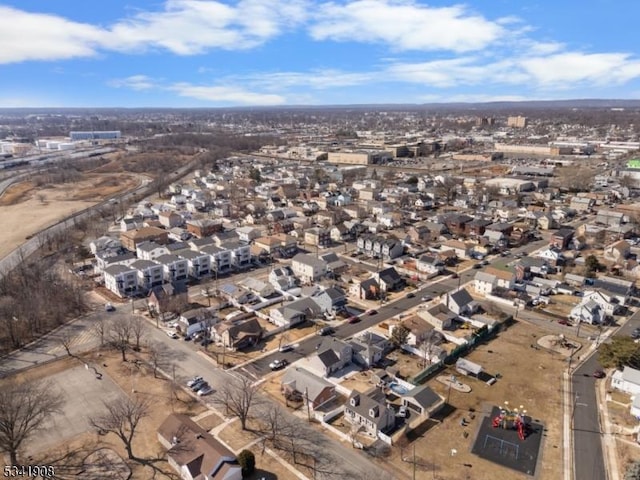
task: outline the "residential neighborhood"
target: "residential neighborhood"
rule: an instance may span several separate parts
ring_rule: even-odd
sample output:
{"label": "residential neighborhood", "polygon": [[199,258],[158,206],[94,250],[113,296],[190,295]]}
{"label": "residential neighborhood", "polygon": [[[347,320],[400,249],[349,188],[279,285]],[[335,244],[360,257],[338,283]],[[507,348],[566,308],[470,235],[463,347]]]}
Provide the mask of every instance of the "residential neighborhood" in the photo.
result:
{"label": "residential neighborhood", "polygon": [[[20,459],[52,457],[58,448],[78,448],[75,469],[90,469],[99,479],[102,455],[122,478],[149,478],[155,464],[165,478],[443,478],[524,478],[617,478],[640,457],[640,385],[638,292],[640,243],[640,195],[637,135],[632,126],[617,125],[616,149],[595,127],[574,120],[561,129],[547,117],[532,113],[532,128],[510,126],[512,116],[495,112],[490,121],[473,112],[447,113],[445,125],[425,132],[416,112],[372,112],[381,127],[360,127],[369,116],[341,113],[354,129],[338,136],[327,121],[301,120],[297,129],[282,121],[277,138],[257,116],[233,123],[234,132],[252,139],[250,147],[207,156],[213,145],[195,147],[159,181],[144,178],[134,191],[117,195],[59,237],[35,233],[39,251],[32,254],[49,290],[78,306],[44,326],[28,311],[53,301],[56,295],[18,305],[24,286],[22,276],[4,290],[0,311],[7,316],[3,381],[18,375],[55,378],[52,392],[79,411],[51,407],[52,422],[43,420],[42,437],[6,453]],[[120,154],[102,158],[91,167],[108,170],[129,156],[135,157],[156,140],[125,135],[130,144],[104,142]],[[130,408],[138,413],[131,438],[122,440],[107,415]],[[590,456],[594,470],[611,476],[583,476]],[[8,273],[27,275],[29,269],[15,267]],[[590,431],[591,422],[603,432]]]}

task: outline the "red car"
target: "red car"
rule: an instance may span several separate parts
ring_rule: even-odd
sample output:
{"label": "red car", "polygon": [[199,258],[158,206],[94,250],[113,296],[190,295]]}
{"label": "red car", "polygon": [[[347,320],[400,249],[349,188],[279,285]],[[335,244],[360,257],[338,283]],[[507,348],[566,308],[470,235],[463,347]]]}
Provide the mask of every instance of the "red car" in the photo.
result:
{"label": "red car", "polygon": [[561,319],[561,320],[558,321],[559,324],[567,326],[569,325],[569,322],[566,320]]}
{"label": "red car", "polygon": [[600,379],[605,378],[606,376],[605,372],[602,370],[597,370],[593,372],[593,377]]}
{"label": "red car", "polygon": [[358,323],[360,321],[360,317],[356,316],[353,316],[348,319],[348,323],[351,324]]}

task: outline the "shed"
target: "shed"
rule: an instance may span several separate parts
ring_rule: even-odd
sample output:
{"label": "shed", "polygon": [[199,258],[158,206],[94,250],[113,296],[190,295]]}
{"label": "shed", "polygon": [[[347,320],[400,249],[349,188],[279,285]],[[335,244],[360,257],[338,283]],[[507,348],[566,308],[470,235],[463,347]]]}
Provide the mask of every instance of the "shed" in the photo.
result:
{"label": "shed", "polygon": [[464,375],[478,376],[482,372],[482,368],[481,366],[463,358],[459,358],[456,363],[456,370],[460,373]]}

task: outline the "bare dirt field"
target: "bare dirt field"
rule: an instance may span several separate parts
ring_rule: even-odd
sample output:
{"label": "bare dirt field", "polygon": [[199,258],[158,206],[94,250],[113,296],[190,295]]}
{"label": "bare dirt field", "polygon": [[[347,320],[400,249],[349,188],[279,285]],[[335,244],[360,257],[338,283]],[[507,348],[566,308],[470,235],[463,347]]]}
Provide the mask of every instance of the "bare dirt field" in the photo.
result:
{"label": "bare dirt field", "polygon": [[[562,414],[561,373],[565,364],[562,356],[546,350],[531,348],[542,333],[536,327],[523,323],[516,323],[498,336],[469,354],[466,358],[481,365],[488,374],[500,373],[501,377],[492,387],[474,378],[461,377],[452,367],[444,374],[455,375],[473,388],[470,393],[457,392],[434,380],[429,381],[430,387],[448,400],[452,408],[434,422],[428,422],[421,428],[415,428],[403,441],[404,450],[395,447],[390,460],[396,468],[410,475],[413,468],[413,448],[415,444],[417,468],[420,478],[435,473],[434,479],[451,480],[463,478],[478,480],[501,478],[532,478],[482,459],[470,452],[482,418],[495,406],[501,406],[507,401],[518,408],[521,404],[534,421],[544,424],[544,438],[538,459],[536,479],[558,479],[562,471]],[[460,422],[464,418],[469,422],[464,428]]]}
{"label": "bare dirt field", "polygon": [[0,198],[0,222],[3,226],[0,236],[0,258],[5,256],[19,246],[29,237],[42,229],[63,219],[74,213],[101,201],[111,195],[134,188],[138,183],[138,177],[131,174],[113,174],[107,175],[87,174],[84,179],[78,182],[42,187],[37,187],[31,182],[20,182],[8,188]]}

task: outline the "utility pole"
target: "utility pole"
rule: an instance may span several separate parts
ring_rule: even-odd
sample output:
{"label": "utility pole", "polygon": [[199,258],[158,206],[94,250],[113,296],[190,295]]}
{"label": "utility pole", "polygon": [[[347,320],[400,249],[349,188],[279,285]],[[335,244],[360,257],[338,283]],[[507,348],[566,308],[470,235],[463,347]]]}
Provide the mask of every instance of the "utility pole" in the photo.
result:
{"label": "utility pole", "polygon": [[310,406],[308,394],[308,388],[305,387],[305,396],[307,407],[307,409],[308,421],[311,422]]}
{"label": "utility pole", "polygon": [[416,458],[415,447],[415,443],[414,441],[413,450],[413,476],[412,474],[413,480],[416,480]]}

